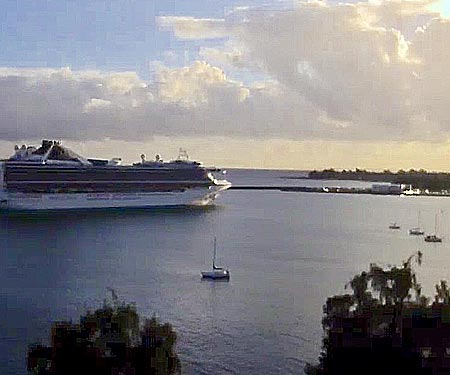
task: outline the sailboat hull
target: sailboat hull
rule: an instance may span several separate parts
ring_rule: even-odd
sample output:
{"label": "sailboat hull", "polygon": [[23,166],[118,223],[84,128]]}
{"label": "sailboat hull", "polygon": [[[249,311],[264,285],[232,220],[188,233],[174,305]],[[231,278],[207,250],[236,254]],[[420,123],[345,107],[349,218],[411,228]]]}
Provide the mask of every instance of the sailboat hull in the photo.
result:
{"label": "sailboat hull", "polygon": [[425,242],[431,242],[438,243],[442,242],[442,239],[436,236],[433,235],[425,237]]}
{"label": "sailboat hull", "polygon": [[230,277],[229,271],[227,270],[212,270],[214,271],[209,271],[201,272],[202,276],[202,278],[207,279],[229,279]]}

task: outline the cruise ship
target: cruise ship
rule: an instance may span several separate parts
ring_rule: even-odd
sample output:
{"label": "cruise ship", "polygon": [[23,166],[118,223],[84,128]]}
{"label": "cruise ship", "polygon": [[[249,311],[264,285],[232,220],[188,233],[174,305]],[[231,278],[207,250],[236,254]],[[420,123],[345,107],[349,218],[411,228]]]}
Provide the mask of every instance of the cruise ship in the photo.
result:
{"label": "cruise ship", "polygon": [[58,141],[44,140],[39,148],[29,146],[15,147],[15,154],[7,160],[0,161],[0,209],[13,211],[32,210],[50,210],[122,208],[141,208],[185,206],[203,206],[211,204],[221,191],[228,189],[232,185],[228,181],[217,179],[213,173],[221,171],[215,168],[206,168],[201,163],[190,160],[184,150],[176,160],[165,162],[157,155],[154,161],[147,161],[143,153],[140,161],[131,165],[122,165],[120,157],[108,160],[94,159],[86,159],[65,147]]}

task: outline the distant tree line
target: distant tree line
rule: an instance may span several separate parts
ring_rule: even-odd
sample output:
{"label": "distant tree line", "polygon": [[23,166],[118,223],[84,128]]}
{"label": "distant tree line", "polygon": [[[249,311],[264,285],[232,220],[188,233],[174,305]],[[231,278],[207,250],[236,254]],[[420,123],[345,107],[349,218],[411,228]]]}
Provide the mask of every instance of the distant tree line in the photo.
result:
{"label": "distant tree line", "polygon": [[347,180],[357,180],[377,182],[387,182],[391,183],[412,185],[415,188],[424,189],[428,189],[432,191],[440,191],[450,189],[450,173],[438,172],[429,172],[423,169],[411,169],[407,171],[401,169],[396,172],[392,172],[387,169],[381,172],[368,171],[364,169],[357,168],[354,170],[336,170],[331,168],[320,171],[315,170],[308,173],[308,178],[313,179]]}

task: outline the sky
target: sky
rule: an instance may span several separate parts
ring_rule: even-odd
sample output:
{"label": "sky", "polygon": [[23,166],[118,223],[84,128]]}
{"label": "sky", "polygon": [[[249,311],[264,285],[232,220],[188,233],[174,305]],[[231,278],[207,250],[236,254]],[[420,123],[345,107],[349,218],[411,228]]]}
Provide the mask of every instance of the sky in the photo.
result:
{"label": "sky", "polygon": [[309,169],[338,168],[398,169],[423,168],[434,170],[450,170],[450,2],[425,0],[352,2],[273,0],[163,0],[0,0],[0,156],[9,157],[15,144],[36,144],[42,139],[58,139],[87,157],[122,157],[126,162],[138,161],[141,153],[173,158],[180,147],[186,148],[193,159],[225,167]]}

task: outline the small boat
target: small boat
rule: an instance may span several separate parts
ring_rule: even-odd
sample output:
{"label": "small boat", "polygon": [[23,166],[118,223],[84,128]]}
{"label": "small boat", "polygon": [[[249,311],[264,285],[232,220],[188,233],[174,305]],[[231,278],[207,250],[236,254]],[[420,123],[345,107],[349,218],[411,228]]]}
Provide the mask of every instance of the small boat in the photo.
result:
{"label": "small boat", "polygon": [[426,241],[424,242],[436,242],[434,243],[442,242],[442,238],[439,237],[433,234],[434,235],[429,235],[425,236],[424,240]]}
{"label": "small boat", "polygon": [[213,263],[213,267],[211,271],[205,271],[201,272],[202,276],[202,278],[207,279],[219,280],[220,279],[225,280],[229,280],[230,276],[230,274],[229,270],[222,267],[220,267],[216,266],[215,262],[216,258],[216,251],[217,253],[216,246],[217,241],[215,237],[214,240],[214,248]]}
{"label": "small boat", "polygon": [[420,212],[419,210],[418,217],[418,223],[417,227],[413,228],[410,229],[409,232],[410,235],[414,235],[418,236],[426,234],[425,233],[420,227]]}
{"label": "small boat", "polygon": [[[442,238],[437,236],[436,234],[431,234],[433,235],[428,235],[424,237],[425,242],[429,242],[438,243],[442,242]],[[435,217],[435,233],[437,233],[437,220],[438,214],[436,214]]]}
{"label": "small boat", "polygon": [[389,229],[400,229],[400,227],[397,223],[393,222],[395,223],[391,223],[389,226]]}

